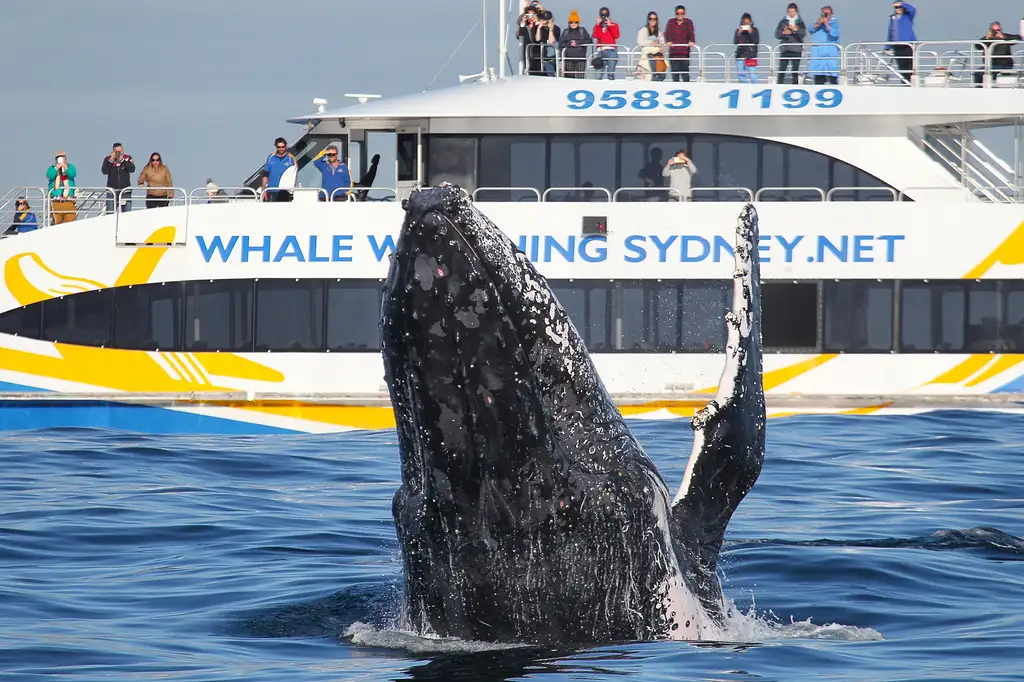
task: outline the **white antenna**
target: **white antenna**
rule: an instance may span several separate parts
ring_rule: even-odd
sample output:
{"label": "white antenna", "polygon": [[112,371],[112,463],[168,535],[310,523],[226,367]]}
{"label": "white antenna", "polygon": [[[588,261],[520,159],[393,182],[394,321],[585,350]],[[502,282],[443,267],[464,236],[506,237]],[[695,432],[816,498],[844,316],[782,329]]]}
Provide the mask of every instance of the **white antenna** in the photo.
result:
{"label": "white antenna", "polygon": [[487,5],[489,0],[482,0],[482,24],[483,60],[483,72],[485,75],[488,71],[488,61],[487,38],[488,29],[487,18]]}
{"label": "white antenna", "polygon": [[317,109],[317,113],[325,113],[325,108],[328,103],[327,99],[317,98],[312,99],[312,104],[318,107]]}
{"label": "white antenna", "polygon": [[357,94],[345,93],[344,97],[357,99],[360,104],[365,104],[367,101],[381,98],[381,95],[377,94]]}

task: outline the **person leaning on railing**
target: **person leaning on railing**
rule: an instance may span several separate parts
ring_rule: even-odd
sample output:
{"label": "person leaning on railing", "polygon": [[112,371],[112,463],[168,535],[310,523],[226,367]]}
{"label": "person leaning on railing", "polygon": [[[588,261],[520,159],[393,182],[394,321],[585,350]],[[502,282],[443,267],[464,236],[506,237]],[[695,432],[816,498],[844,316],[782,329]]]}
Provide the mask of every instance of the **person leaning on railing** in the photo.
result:
{"label": "person leaning on railing", "polygon": [[798,13],[798,7],[796,3],[789,3],[786,16],[781,19],[775,31],[775,38],[780,41],[779,60],[779,69],[777,77],[777,84],[784,84],[787,76],[787,70],[792,72],[791,84],[795,85],[799,84],[800,63],[802,56],[803,44],[807,34],[807,27]]}
{"label": "person leaning on railing", "polygon": [[647,24],[638,30],[636,42],[640,49],[641,59],[637,69],[638,74],[642,80],[664,81],[666,64],[664,58],[664,47],[665,39],[660,29],[658,15],[653,11],[648,13]]}
{"label": "person leaning on railing", "polygon": [[593,65],[599,80],[606,77],[610,80],[615,80],[615,72],[617,64],[617,41],[620,37],[620,30],[618,24],[611,19],[609,7],[600,7],[598,20],[593,29],[592,34],[595,43],[598,49],[592,60]]}
{"label": "person leaning on railing", "polygon": [[675,17],[667,22],[664,28],[664,39],[668,47],[669,69],[672,75],[672,82],[690,82],[690,60],[691,48],[695,46],[695,30],[693,22],[686,15],[686,8],[682,5],[677,5],[675,9]]}
{"label": "person leaning on railing", "polygon": [[893,5],[893,13],[890,17],[887,36],[888,46],[892,51],[904,85],[909,85],[913,76],[913,47],[908,44],[895,44],[899,43],[912,43],[917,41],[914,25],[916,14],[916,7],[900,0],[894,0]]}
{"label": "person leaning on railing", "polygon": [[1003,73],[1012,72],[1014,68],[1014,62],[1009,42],[1000,41],[1021,41],[1023,37],[1019,34],[1005,33],[1001,30],[1001,25],[999,21],[991,23],[988,31],[975,46],[984,52],[987,46],[990,50],[990,63],[985,64],[983,70],[973,72],[973,81],[977,87],[981,87],[985,73],[989,72],[993,80]]}
{"label": "person leaning on railing", "polygon": [[519,18],[519,25],[518,34],[523,50],[522,62],[525,75],[541,75],[541,45],[535,40],[539,22],[539,4],[532,4],[526,8]]}
{"label": "person leaning on railing", "polygon": [[563,72],[564,77],[579,79],[584,78],[586,67],[587,46],[593,42],[591,37],[586,28],[580,25],[580,16],[575,9],[570,12],[568,19],[568,28],[562,31],[559,39],[558,48],[564,59]]}
{"label": "person leaning on railing", "polygon": [[734,34],[733,42],[736,46],[735,56],[739,83],[759,83],[759,78],[756,72],[759,40],[759,31],[754,25],[750,13],[743,13],[740,25]]}
{"label": "person leaning on railing", "polygon": [[74,221],[76,216],[75,191],[75,179],[77,172],[73,164],[68,163],[65,151],[57,151],[55,155],[55,162],[47,169],[48,189],[51,204],[52,224],[57,224]]}
{"label": "person leaning on railing", "polygon": [[150,155],[149,161],[140,174],[137,183],[140,187],[148,185],[146,196],[146,208],[150,209],[168,205],[173,195],[173,190],[167,188],[173,187],[173,180],[170,170],[162,161],[162,155],[155,152]]}

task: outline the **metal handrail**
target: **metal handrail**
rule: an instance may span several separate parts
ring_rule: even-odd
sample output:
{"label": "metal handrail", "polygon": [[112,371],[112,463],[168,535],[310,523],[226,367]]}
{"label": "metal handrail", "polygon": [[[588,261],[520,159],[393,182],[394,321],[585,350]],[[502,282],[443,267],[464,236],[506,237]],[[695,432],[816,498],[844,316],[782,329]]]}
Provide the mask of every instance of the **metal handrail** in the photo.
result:
{"label": "metal handrail", "polygon": [[537,203],[543,200],[542,199],[540,191],[532,187],[478,187],[472,192],[471,197],[474,202],[478,201],[478,193],[483,192],[523,192],[532,193],[536,198]]}
{"label": "metal handrail", "polygon": [[[187,201],[188,205],[218,203],[230,203],[238,201],[256,201],[259,197],[257,191],[252,188],[245,186],[239,186],[237,187],[220,187],[217,189],[225,191],[225,195],[218,195],[210,196],[206,187],[202,187],[191,190],[187,196]],[[228,190],[236,193],[234,194],[227,194]]]}
{"label": "metal handrail", "polygon": [[766,192],[785,192],[804,191],[817,193],[820,198],[819,200],[823,202],[826,196],[824,190],[818,187],[804,186],[796,187],[762,187],[755,192],[754,199],[755,202],[761,201],[762,194]]}
{"label": "metal handrail", "polygon": [[179,195],[182,203],[186,203],[188,195],[184,189],[171,186],[155,186],[151,187],[131,187],[122,189],[117,192],[117,200],[119,204],[132,199],[138,194],[145,193],[144,198],[149,199],[148,191],[167,191],[171,192],[171,196],[161,197],[168,201],[168,205],[178,205],[177,202]]}
{"label": "metal handrail", "polygon": [[271,188],[269,187],[261,189],[259,196],[260,201],[267,201],[266,196],[273,192],[289,192],[295,194],[304,193],[308,194],[315,193],[319,196],[322,195],[326,200],[327,194],[325,190],[321,188],[309,187],[297,187],[299,186],[291,188]]}
{"label": "metal handrail", "polygon": [[693,187],[690,191],[692,199],[697,193],[704,193],[708,192],[713,193],[738,192],[745,192],[748,198],[744,199],[740,199],[737,201],[753,201],[754,192],[748,188],[744,187]]}
{"label": "metal handrail", "polygon": [[[984,196],[984,190],[980,188],[972,190],[971,188],[958,185],[956,186],[911,186],[903,188],[898,192],[899,201],[902,201],[909,197],[909,193],[917,191],[943,192],[943,198],[952,197],[961,198],[966,201],[972,199],[980,201],[979,192]],[[1003,187],[996,187],[991,189],[1006,190],[1018,193],[1020,196],[1024,196],[1024,186],[1007,186]],[[935,197],[929,197],[930,200]]]}
{"label": "metal handrail", "polygon": [[607,189],[603,187],[598,187],[555,187],[547,188],[542,194],[541,199],[542,203],[548,201],[548,197],[551,192],[563,191],[568,192],[602,192],[606,197],[606,202],[611,202],[611,192]]}
{"label": "metal handrail", "polygon": [[855,193],[859,192],[880,191],[886,191],[891,195],[893,203],[898,200],[897,191],[890,187],[835,187],[828,190],[825,196],[825,201],[828,202],[834,201],[834,194],[838,192],[850,192]]}
{"label": "metal handrail", "polygon": [[[678,202],[682,201],[682,196],[677,189],[670,187],[621,187],[612,192],[612,202],[617,202],[620,192],[634,192],[658,194],[669,196],[674,196],[674,200]],[[632,203],[630,202],[622,202],[625,203]]]}

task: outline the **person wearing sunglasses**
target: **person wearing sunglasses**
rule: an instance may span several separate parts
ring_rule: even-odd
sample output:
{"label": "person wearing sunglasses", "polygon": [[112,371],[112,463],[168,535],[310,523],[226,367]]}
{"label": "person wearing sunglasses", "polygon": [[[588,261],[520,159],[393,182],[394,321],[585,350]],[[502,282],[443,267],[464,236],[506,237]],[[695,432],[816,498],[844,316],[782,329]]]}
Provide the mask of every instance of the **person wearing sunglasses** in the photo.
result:
{"label": "person wearing sunglasses", "polygon": [[675,18],[668,21],[664,29],[664,39],[669,51],[669,68],[672,74],[672,82],[690,82],[690,49],[695,46],[695,31],[693,23],[686,15],[686,9],[682,4],[675,7]]}
{"label": "person wearing sunglasses", "polygon": [[292,193],[279,188],[285,173],[288,169],[297,166],[296,157],[288,151],[287,141],[282,137],[277,137],[275,141],[275,152],[269,155],[264,167],[262,177],[262,190],[273,190],[264,194],[265,200],[271,202],[290,202],[293,198]]}
{"label": "person wearing sunglasses", "polygon": [[580,79],[585,77],[587,48],[593,41],[587,29],[580,25],[580,17],[576,9],[570,12],[568,19],[568,28],[561,32],[558,44],[559,50],[564,60],[563,73],[564,77]]}
{"label": "person wearing sunglasses", "polygon": [[[658,15],[652,11],[647,15],[647,24],[638,30],[636,42],[641,49],[640,54],[642,58],[637,70],[643,80],[664,81],[665,77],[665,66],[663,48],[665,40],[660,28]],[[644,73],[643,66],[647,66],[647,73]]]}
{"label": "person wearing sunglasses", "polygon": [[37,217],[31,210],[28,201],[24,198],[20,197],[16,200],[15,211],[12,224],[5,231],[2,236],[5,237],[32,231],[38,229],[39,225]]}
{"label": "person wearing sunglasses", "polygon": [[170,170],[162,161],[162,156],[155,152],[150,155],[149,161],[140,174],[137,183],[140,187],[147,186],[146,203],[146,209],[168,206],[173,195],[173,182]]}
{"label": "person wearing sunglasses", "polygon": [[339,157],[338,148],[333,144],[326,147],[313,161],[315,167],[320,171],[322,178],[322,188],[326,196],[320,193],[318,201],[347,201],[352,184],[349,170],[347,166]]}

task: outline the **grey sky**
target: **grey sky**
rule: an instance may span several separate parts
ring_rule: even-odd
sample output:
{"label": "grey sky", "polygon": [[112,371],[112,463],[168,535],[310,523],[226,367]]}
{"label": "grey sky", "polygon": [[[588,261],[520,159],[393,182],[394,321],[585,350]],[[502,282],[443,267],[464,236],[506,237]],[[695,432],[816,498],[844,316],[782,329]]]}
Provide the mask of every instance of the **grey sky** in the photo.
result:
{"label": "grey sky", "polygon": [[[0,29],[0,54],[7,78],[0,114],[6,161],[0,169],[0,194],[17,185],[41,185],[55,149],[65,149],[79,172],[79,186],[103,185],[100,165],[115,139],[141,164],[153,150],[161,152],[178,186],[199,187],[209,175],[223,186],[238,186],[265,158],[278,134],[293,142],[302,129],[283,121],[290,116],[312,112],[312,97],[328,98],[331,108],[345,105],[344,92],[366,92],[394,96],[424,90],[480,16],[481,1],[426,2],[422,0],[179,0],[175,1],[103,0],[1,0],[3,7]],[[1024,9],[1018,1],[996,0],[975,6],[960,0],[920,0],[916,25],[919,39],[979,38],[992,20],[1003,20],[1006,30],[1016,31]],[[784,0],[684,0],[700,43],[728,42],[741,13],[748,10],[761,28],[772,28],[787,4]],[[623,43],[630,43],[650,8],[666,19],[677,2],[622,0],[548,0],[560,26],[571,9],[578,9],[586,26],[592,26],[600,4],[606,4],[623,29]],[[889,0],[831,0],[841,26],[841,42],[884,40]],[[434,88],[456,85],[458,74],[477,73],[482,63],[480,25],[434,81]],[[490,64],[496,66],[496,0],[490,0],[489,21]],[[801,3],[802,14],[815,16],[820,4]]]}

